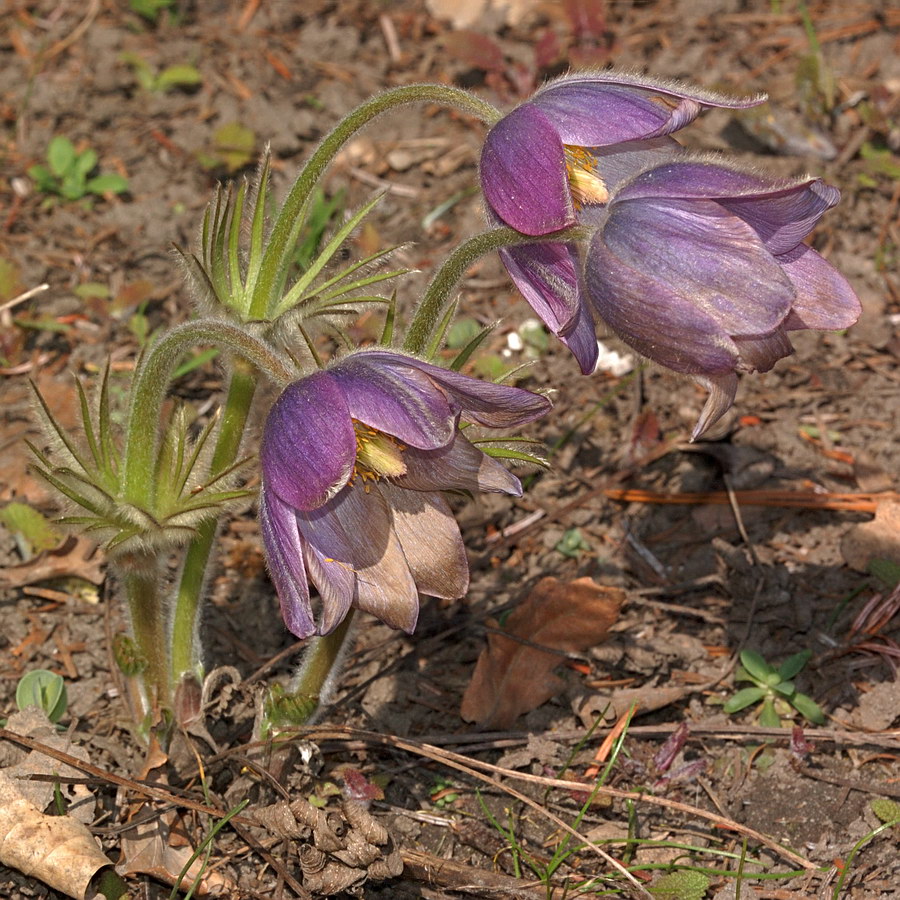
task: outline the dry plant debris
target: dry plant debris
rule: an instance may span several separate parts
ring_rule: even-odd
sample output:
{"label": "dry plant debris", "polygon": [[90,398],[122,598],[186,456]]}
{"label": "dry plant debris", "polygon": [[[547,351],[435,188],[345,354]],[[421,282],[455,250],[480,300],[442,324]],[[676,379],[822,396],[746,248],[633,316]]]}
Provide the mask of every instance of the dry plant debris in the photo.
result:
{"label": "dry plant debris", "polygon": [[[565,660],[559,653],[577,653],[601,643],[616,620],[624,600],[624,594],[621,590],[600,585],[590,578],[582,578],[566,583],[550,576],[540,580],[525,600],[510,614],[501,632],[488,632],[488,644],[480,656],[462,702],[461,715],[466,721],[475,722],[484,729],[508,729],[518,716],[538,707],[563,689],[565,683],[552,672]],[[489,624],[499,629],[500,625],[492,620]]]}

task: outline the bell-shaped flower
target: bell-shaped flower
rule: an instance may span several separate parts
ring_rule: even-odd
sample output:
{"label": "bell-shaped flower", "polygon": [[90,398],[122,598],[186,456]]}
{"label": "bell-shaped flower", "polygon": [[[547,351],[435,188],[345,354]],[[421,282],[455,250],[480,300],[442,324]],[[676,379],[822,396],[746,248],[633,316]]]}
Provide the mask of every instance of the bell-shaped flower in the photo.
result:
{"label": "bell-shaped flower", "polygon": [[[481,181],[491,223],[504,224],[526,235],[544,236],[578,223],[592,224],[597,210],[601,211],[618,185],[635,173],[677,155],[682,149],[669,135],[693,121],[704,107],[744,108],[763,102],[764,98],[736,99],[673,82],[614,72],[568,74],[547,84],[497,123],[487,135],[481,155]],[[598,355],[592,316],[583,296],[578,249],[572,242],[556,241],[503,249],[500,254],[514,282],[541,319],[571,350],[585,373],[592,371]]]}
{"label": "bell-shaped flower", "polygon": [[734,400],[738,371],[767,372],[777,360],[794,352],[787,334],[794,329],[839,330],[851,326],[861,313],[859,301],[844,277],[803,241],[826,211],[839,203],[839,191],[816,178],[774,182],[718,162],[682,157],[639,173],[619,186],[609,201],[588,249],[585,267],[585,288],[599,316],[629,345],[665,367],[691,375],[711,391],[693,434],[695,438],[717,421]]}
{"label": "bell-shaped flower", "polygon": [[[506,428],[534,420],[550,410],[546,398],[514,387],[486,383],[385,349],[354,352],[336,364],[290,384],[275,402],[264,426],[261,450],[262,478],[260,520],[269,567],[287,627],[298,637],[331,632],[354,606],[370,612],[388,624],[411,632],[417,622],[419,593],[446,599],[463,597],[468,587],[468,564],[458,528],[442,490],[490,491],[521,495],[521,483],[504,466],[475,447],[459,430],[460,417],[487,427]],[[312,582],[322,599],[319,623],[315,622],[308,583]]]}

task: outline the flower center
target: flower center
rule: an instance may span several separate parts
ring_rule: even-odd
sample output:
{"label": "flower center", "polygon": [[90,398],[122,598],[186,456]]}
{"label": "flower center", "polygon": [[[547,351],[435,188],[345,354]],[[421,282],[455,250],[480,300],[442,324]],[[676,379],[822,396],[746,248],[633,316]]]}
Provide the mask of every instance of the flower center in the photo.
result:
{"label": "flower center", "polygon": [[403,452],[406,448],[393,437],[353,419],[353,425],[356,437],[356,458],[350,483],[358,476],[365,483],[378,480],[383,477],[398,477],[408,472],[403,457]]}
{"label": "flower center", "polygon": [[584,148],[576,145],[564,145],[566,170],[573,201],[576,209],[580,209],[586,204],[602,204],[607,202],[609,198],[609,192],[604,182],[597,172],[597,158]]}

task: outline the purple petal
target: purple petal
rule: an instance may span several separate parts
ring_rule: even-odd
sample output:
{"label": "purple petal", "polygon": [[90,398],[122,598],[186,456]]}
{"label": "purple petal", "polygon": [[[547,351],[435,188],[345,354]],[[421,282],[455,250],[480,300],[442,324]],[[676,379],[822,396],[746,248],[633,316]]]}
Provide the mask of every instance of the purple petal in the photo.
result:
{"label": "purple petal", "polygon": [[792,250],[811,231],[824,213],[839,202],[840,192],[816,178],[775,182],[765,180],[754,174],[711,162],[694,160],[682,160],[670,162],[640,173],[616,193],[616,200],[683,198],[687,199],[715,199],[724,207],[751,225],[762,238],[768,250],[775,255]]}
{"label": "purple petal", "polygon": [[519,107],[500,120],[488,133],[482,150],[480,170],[483,191],[488,204],[505,224],[525,234],[540,235],[559,230],[576,222],[569,187],[563,146],[555,129],[541,112],[529,103]]}
{"label": "purple petal", "polygon": [[[559,134],[563,143],[591,147],[664,136],[678,130],[693,121],[704,106],[746,108],[764,102],[764,97],[733,98],[668,81],[656,81],[639,76],[612,72],[563,76],[538,90],[528,103],[542,110]],[[673,108],[650,98],[655,95],[678,101]]]}
{"label": "purple petal", "polygon": [[597,346],[592,319],[584,301],[577,273],[579,262],[574,245],[558,243],[544,243],[503,249],[500,255],[513,281],[533,310],[549,329],[573,352],[584,374],[592,373],[597,361]]}
{"label": "purple petal", "polygon": [[794,351],[792,345],[782,329],[778,329],[771,335],[747,338],[734,338],[741,358],[741,368],[747,371],[756,372],[768,372],[779,359],[792,355]]}
{"label": "purple petal", "polygon": [[502,492],[521,497],[522,491],[520,481],[494,458],[488,456],[474,446],[460,433],[452,444],[434,451],[419,451],[410,449],[403,455],[408,469],[406,474],[393,479],[393,483],[399,487],[416,491],[463,490],[473,491]]}
{"label": "purple petal", "polygon": [[269,490],[264,481],[260,496],[259,511],[261,528],[270,575],[279,597],[282,615],[286,627],[299,638],[305,638],[315,633],[316,629],[311,608],[307,577],[303,562],[303,548],[294,511]]}
{"label": "purple petal", "polygon": [[444,599],[457,599],[465,595],[468,588],[468,562],[459,529],[447,502],[440,494],[405,490],[382,480],[377,487],[387,501],[392,511],[394,528],[419,593]]}
{"label": "purple petal", "polygon": [[696,425],[691,436],[692,441],[697,440],[725,414],[733,403],[738,384],[738,378],[734,371],[726,374],[717,376],[695,376],[696,381],[709,390],[709,395]]}
{"label": "purple petal", "polygon": [[[418,614],[418,596],[414,582],[393,527],[391,513],[376,485],[367,490],[358,482],[349,486],[326,505],[310,512],[298,514],[298,523],[303,537],[325,561],[341,566],[355,575],[355,591],[353,605],[370,612],[392,627],[410,632],[414,629]],[[333,617],[335,626],[340,619],[323,608],[323,632]]]}
{"label": "purple petal", "polygon": [[[454,416],[461,411],[468,420],[493,428],[506,428],[532,421],[546,414],[551,408],[551,404],[545,397],[523,389],[487,382],[400,354],[381,350],[373,350],[356,353],[346,360],[365,361],[368,368],[395,373],[402,378],[407,378],[411,372],[426,378],[433,384],[433,390],[446,398]],[[409,441],[410,445],[431,450],[437,443],[426,446]],[[455,432],[455,426],[447,440],[442,441],[441,446],[449,442]]]}
{"label": "purple petal", "polygon": [[317,372],[288,386],[274,404],[265,422],[260,451],[262,471],[269,489],[295,509],[311,509],[323,503],[341,489],[352,473],[356,450],[356,440],[346,400],[336,379],[328,372]]}
{"label": "purple petal", "polygon": [[[612,204],[609,218],[592,246],[603,244],[616,261],[618,267],[610,272],[611,291],[623,267],[635,270],[663,285],[715,321],[724,334],[736,336],[755,336],[773,332],[787,316],[794,298],[794,286],[751,227],[713,201],[649,199],[618,201]],[[596,262],[592,268],[596,282],[598,272]]]}
{"label": "purple petal", "polygon": [[598,233],[591,244],[586,263],[587,292],[599,315],[623,340],[643,355],[677,371],[688,374],[709,373],[723,374],[734,369],[739,360],[737,349],[732,339],[713,316],[699,307],[690,296],[685,297],[672,290],[658,275],[654,277],[625,264],[607,249],[603,241],[603,235]]}
{"label": "purple petal", "polygon": [[431,379],[417,367],[409,364],[409,360],[396,354],[362,353],[349,355],[328,371],[342,388],[352,417],[378,430],[394,436],[410,446],[426,449],[442,446],[451,440],[455,431],[457,411],[452,408],[443,392],[436,388]]}
{"label": "purple petal", "polygon": [[356,573],[344,563],[324,555],[315,547],[304,540],[304,557],[309,578],[319,593],[321,608],[321,620],[318,630],[319,635],[330,634],[343,620],[349,611],[356,594]]}
{"label": "purple petal", "polygon": [[778,261],[795,285],[796,295],[791,312],[783,324],[786,330],[814,329],[821,330],[842,330],[854,324],[861,314],[861,306],[858,298],[847,280],[829,263],[814,250],[802,243],[789,253],[778,257]]}

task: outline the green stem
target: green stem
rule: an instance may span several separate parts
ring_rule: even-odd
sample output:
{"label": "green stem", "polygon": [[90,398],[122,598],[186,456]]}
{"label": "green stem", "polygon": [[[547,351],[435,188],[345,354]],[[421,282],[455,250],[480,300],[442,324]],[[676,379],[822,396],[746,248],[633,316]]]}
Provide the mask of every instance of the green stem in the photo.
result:
{"label": "green stem", "polygon": [[[179,585],[172,624],[171,647],[171,666],[173,681],[177,684],[184,675],[190,673],[199,677],[202,660],[198,658],[199,645],[196,634],[198,615],[207,568],[218,525],[217,520],[203,522],[186,552]],[[210,466],[211,474],[224,470],[237,459],[256,388],[256,376],[244,361],[236,360],[232,373]]]}
{"label": "green stem", "polygon": [[159,590],[164,580],[157,560],[148,558],[137,561],[125,571],[124,584],[134,638],[140,653],[147,660],[147,667],[140,678],[144,687],[146,708],[140,711],[144,715],[155,709],[171,708],[172,702],[167,650],[168,646],[164,600]]}
{"label": "green stem", "polygon": [[508,227],[500,227],[476,235],[458,246],[445,261],[429,283],[410,323],[404,343],[404,350],[413,354],[421,354],[425,352],[446,309],[452,298],[452,293],[471,265],[482,256],[503,248],[538,243],[577,241],[586,239],[591,233],[590,229],[582,226],[573,227],[546,235],[528,236]]}
{"label": "green stem", "polygon": [[218,320],[200,320],[177,326],[158,342],[149,352],[135,374],[127,423],[124,463],[124,499],[147,512],[153,509],[158,442],[162,406],[174,368],[185,351],[197,345],[212,344],[227,350],[260,370],[277,382],[287,384],[295,374],[290,366],[264,342],[247,333],[246,329]]}
{"label": "green stem", "polygon": [[446,104],[477,117],[489,125],[496,123],[503,115],[495,107],[467,92],[447,85],[429,84],[415,84],[388,90],[364,102],[342,119],[324,139],[304,166],[289,193],[274,225],[261,265],[250,308],[250,319],[266,320],[273,304],[278,302],[290,257],[303,224],[303,211],[313,188],[342,146],[362,128],[383,112],[409,103],[434,102]]}
{"label": "green stem", "polygon": [[335,630],[329,634],[311,639],[304,654],[301,665],[292,683],[292,692],[315,698],[318,706],[326,699],[331,685],[337,678],[341,660],[347,648],[345,642],[349,634],[354,612],[352,608]]}

